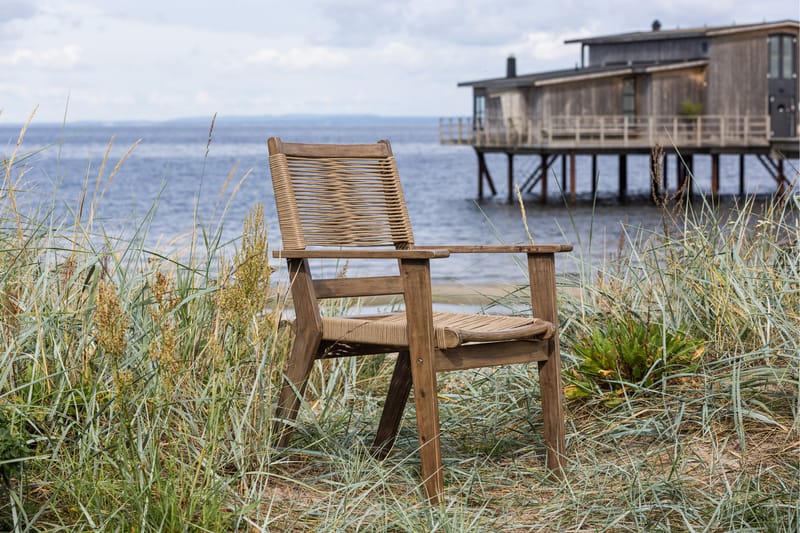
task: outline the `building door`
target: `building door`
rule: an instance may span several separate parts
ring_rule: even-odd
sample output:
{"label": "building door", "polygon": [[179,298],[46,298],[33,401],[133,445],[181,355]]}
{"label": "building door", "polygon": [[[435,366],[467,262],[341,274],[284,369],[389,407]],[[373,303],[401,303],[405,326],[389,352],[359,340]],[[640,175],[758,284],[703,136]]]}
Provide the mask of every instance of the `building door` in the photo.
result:
{"label": "building door", "polygon": [[797,37],[789,34],[776,34],[770,36],[768,40],[769,65],[768,78],[768,86],[769,98],[768,105],[771,128],[771,137],[797,137],[797,87],[798,83],[797,72]]}

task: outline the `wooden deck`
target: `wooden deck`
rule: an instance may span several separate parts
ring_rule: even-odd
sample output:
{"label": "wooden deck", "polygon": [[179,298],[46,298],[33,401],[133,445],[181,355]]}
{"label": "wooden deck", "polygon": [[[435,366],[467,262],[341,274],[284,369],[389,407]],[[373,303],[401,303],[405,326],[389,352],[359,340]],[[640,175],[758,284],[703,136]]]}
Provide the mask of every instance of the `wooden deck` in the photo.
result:
{"label": "wooden deck", "polygon": [[[484,153],[497,152],[508,155],[508,202],[512,202],[514,182],[513,155],[540,155],[541,163],[523,182],[521,190],[530,194],[535,186],[540,185],[542,201],[547,199],[547,171],[559,155],[562,160],[562,186],[574,204],[575,194],[575,155],[592,155],[592,176],[596,175],[597,156],[602,154],[619,156],[619,199],[624,202],[627,192],[627,154],[650,154],[652,169],[658,164],[654,158],[662,159],[664,184],[650,183],[653,199],[670,191],[667,181],[666,151],[680,152],[682,163],[677,166],[676,190],[692,189],[691,181],[687,178],[692,172],[694,155],[708,154],[711,158],[711,195],[717,195],[720,181],[719,159],[722,154],[739,155],[739,193],[744,197],[744,158],[746,154],[755,155],[776,182],[779,195],[788,189],[783,159],[796,159],[800,150],[798,138],[771,138],[770,118],[766,116],[646,116],[553,116],[540,120],[517,118],[485,122],[476,129],[471,118],[441,118],[439,125],[440,143],[446,145],[465,145],[474,147],[478,157],[478,199],[483,198],[484,185],[488,186],[493,196],[498,193],[484,158]],[[566,180],[567,158],[571,167],[569,185]],[[665,150],[657,157],[656,145]],[[596,182],[592,179],[592,192],[594,196]]]}
{"label": "wooden deck", "polygon": [[546,152],[575,151],[579,153],[650,151],[655,145],[706,152],[736,150],[768,151],[770,146],[770,125],[768,116],[645,116],[633,117],[617,116],[551,116],[541,120],[520,117],[486,122],[476,130],[470,117],[440,118],[440,144],[470,145],[488,151],[499,150]]}

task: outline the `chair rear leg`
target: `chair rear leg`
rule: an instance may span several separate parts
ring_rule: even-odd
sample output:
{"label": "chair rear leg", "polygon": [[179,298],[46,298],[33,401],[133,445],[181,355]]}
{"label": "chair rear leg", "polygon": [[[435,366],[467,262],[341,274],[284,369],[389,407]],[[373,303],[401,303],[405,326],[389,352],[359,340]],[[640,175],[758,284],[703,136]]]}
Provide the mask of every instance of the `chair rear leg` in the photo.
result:
{"label": "chair rear leg", "polygon": [[410,360],[409,352],[405,350],[398,353],[397,358],[380,421],[373,445],[372,452],[375,457],[382,460],[386,457],[394,444],[399,428],[412,384]]}
{"label": "chair rear leg", "polygon": [[284,383],[278,401],[275,417],[275,424],[272,433],[277,436],[276,444],[280,447],[286,447],[291,433],[291,425],[286,423],[296,418],[301,400],[310,374],[321,339],[321,335],[313,331],[298,331],[293,345],[285,374]]}

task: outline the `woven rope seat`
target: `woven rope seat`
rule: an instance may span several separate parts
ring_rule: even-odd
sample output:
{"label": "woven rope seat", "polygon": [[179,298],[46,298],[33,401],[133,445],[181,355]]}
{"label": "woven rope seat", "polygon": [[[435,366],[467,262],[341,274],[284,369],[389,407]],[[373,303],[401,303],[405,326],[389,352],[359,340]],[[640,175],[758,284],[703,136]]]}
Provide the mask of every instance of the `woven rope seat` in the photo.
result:
{"label": "woven rope seat", "polygon": [[[466,343],[493,342],[517,340],[548,339],[554,334],[555,328],[552,323],[537,318],[525,317],[479,315],[448,312],[433,312],[434,340],[436,348],[443,350],[456,347]],[[408,346],[406,313],[401,312],[379,316],[341,318],[335,317],[322,317],[323,339],[338,342],[352,342],[394,346]]]}

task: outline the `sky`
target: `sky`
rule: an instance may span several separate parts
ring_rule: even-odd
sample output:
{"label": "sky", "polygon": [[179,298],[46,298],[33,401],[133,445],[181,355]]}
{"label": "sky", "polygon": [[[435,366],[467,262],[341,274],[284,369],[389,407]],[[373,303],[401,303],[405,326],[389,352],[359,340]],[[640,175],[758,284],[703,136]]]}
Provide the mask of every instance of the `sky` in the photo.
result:
{"label": "sky", "polygon": [[507,55],[516,55],[518,74],[573,67],[580,59],[580,45],[564,45],[566,39],[650,29],[653,19],[659,19],[664,29],[800,18],[798,0],[702,0],[287,0],[0,0],[0,124],[24,122],[36,108],[34,122],[144,120],[161,120],[190,117],[308,114],[372,114],[390,116],[463,116],[471,113],[470,89],[457,87],[458,82],[504,76]]}

